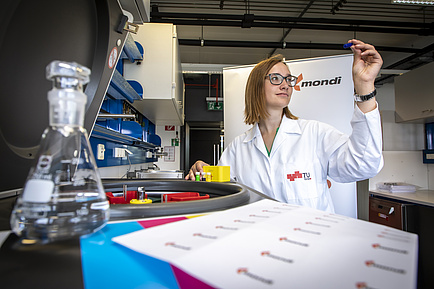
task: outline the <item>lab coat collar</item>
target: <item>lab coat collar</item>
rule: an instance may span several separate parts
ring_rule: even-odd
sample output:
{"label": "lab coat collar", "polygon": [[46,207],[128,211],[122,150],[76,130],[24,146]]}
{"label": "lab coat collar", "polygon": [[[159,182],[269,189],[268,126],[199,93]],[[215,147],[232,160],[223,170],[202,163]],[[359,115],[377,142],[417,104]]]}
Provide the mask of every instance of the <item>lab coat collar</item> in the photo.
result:
{"label": "lab coat collar", "polygon": [[287,116],[283,116],[282,121],[280,126],[279,131],[283,133],[300,134],[301,134],[301,130],[299,122],[296,120],[291,119],[286,117]]}
{"label": "lab coat collar", "polygon": [[[279,128],[279,132],[284,133],[288,133],[301,134],[301,129],[299,124],[297,120],[290,119],[285,116],[283,116],[281,124]],[[245,136],[244,142],[249,142],[253,140],[253,139],[257,137],[261,137],[261,135],[258,124],[257,122],[248,132],[247,130],[246,138]]]}
{"label": "lab coat collar", "polygon": [[243,142],[249,142],[251,141],[258,136],[262,136],[261,135],[258,124],[257,122],[252,128],[247,131],[246,136]]}

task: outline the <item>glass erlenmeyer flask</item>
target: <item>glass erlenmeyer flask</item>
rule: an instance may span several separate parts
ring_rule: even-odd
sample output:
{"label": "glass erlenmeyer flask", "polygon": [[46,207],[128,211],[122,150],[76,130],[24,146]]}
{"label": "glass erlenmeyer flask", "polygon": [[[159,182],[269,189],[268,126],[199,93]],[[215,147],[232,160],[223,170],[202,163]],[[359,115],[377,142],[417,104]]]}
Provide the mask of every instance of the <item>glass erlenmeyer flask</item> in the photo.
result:
{"label": "glass erlenmeyer flask", "polygon": [[11,226],[13,231],[29,243],[37,242],[43,243],[91,233],[103,227],[109,219],[109,207],[88,138],[87,133],[83,126],[85,107],[87,97],[83,92],[83,85],[89,81],[90,70],[76,63],[54,61],[47,66],[47,79],[53,80],[53,88],[48,92],[49,108],[49,127],[44,131],[35,163],[31,168],[21,195],[18,199],[11,217]]}

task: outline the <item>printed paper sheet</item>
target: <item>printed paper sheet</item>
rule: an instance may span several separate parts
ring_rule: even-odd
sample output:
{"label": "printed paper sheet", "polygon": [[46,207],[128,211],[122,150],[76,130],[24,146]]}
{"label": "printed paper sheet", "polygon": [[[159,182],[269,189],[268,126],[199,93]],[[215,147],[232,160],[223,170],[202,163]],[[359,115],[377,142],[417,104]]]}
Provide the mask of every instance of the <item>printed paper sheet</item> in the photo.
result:
{"label": "printed paper sheet", "polygon": [[418,239],[416,235],[380,225],[303,207],[267,200],[263,200],[252,204],[196,218],[151,228],[114,238],[116,242],[138,252],[169,262],[194,277],[214,287],[221,288],[384,288],[416,288]]}

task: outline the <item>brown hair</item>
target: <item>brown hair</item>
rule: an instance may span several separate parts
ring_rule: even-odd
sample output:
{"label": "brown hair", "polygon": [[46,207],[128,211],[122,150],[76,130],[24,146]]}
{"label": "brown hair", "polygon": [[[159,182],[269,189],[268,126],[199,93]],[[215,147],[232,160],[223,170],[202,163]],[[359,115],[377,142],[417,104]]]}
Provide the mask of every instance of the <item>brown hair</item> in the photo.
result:
{"label": "brown hair", "polygon": [[[284,63],[282,55],[278,54],[260,62],[255,66],[251,72],[247,81],[245,93],[245,99],[244,122],[249,125],[257,123],[261,119],[266,119],[269,115],[265,107],[265,96],[264,81],[265,77],[274,65],[281,62]],[[298,118],[292,114],[286,106],[281,113],[284,114],[289,118],[294,119]]]}

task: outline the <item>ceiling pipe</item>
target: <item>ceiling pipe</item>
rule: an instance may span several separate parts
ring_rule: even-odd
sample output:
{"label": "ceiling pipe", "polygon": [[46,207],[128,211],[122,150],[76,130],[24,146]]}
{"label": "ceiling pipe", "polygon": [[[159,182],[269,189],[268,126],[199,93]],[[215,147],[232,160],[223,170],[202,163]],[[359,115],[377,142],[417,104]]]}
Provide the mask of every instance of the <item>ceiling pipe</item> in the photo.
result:
{"label": "ceiling pipe", "polygon": [[[254,20],[260,21],[281,22],[295,22],[306,23],[329,24],[340,24],[383,27],[407,27],[433,29],[434,27],[434,23],[408,22],[388,21],[366,20],[339,19],[331,18],[308,18],[269,16],[254,15]],[[208,14],[186,13],[156,12],[151,12],[151,18],[163,18],[178,19],[209,20],[213,19],[226,20],[243,20],[244,15],[220,14]]]}
{"label": "ceiling pipe", "polygon": [[351,31],[368,32],[406,34],[427,35],[434,35],[434,23],[399,22],[395,21],[381,21],[340,19],[284,17],[264,16],[260,16],[248,14],[249,25],[246,26],[246,15],[208,14],[184,13],[173,13],[151,12],[151,22],[162,23],[172,23],[176,25],[211,26],[254,27],[279,28],[289,28],[319,30]]}
{"label": "ceiling pipe", "polygon": [[[377,27],[370,27],[347,25],[304,24],[302,23],[264,22],[254,21],[248,27],[277,28],[288,28],[295,29],[339,31],[364,32],[384,33],[407,34],[428,36],[429,35],[434,35],[434,29],[411,29],[399,28]],[[150,22],[157,23],[171,23],[175,25],[204,26],[236,27],[243,27],[243,21],[233,21],[227,20],[223,21],[207,20],[168,19],[157,19],[153,18]]]}
{"label": "ceiling pipe", "polygon": [[[226,47],[232,47],[255,48],[297,49],[306,49],[329,50],[340,50],[344,51],[342,44],[316,43],[305,43],[283,42],[275,42],[253,41],[241,41],[219,40],[191,39],[178,39],[179,45],[192,46],[203,46]],[[422,49],[408,48],[391,47],[383,46],[376,46],[376,49],[380,51],[396,52],[407,53],[420,53]]]}
{"label": "ceiling pipe", "polygon": [[347,3],[347,0],[339,0],[333,7],[330,12],[334,15],[338,11]]}

